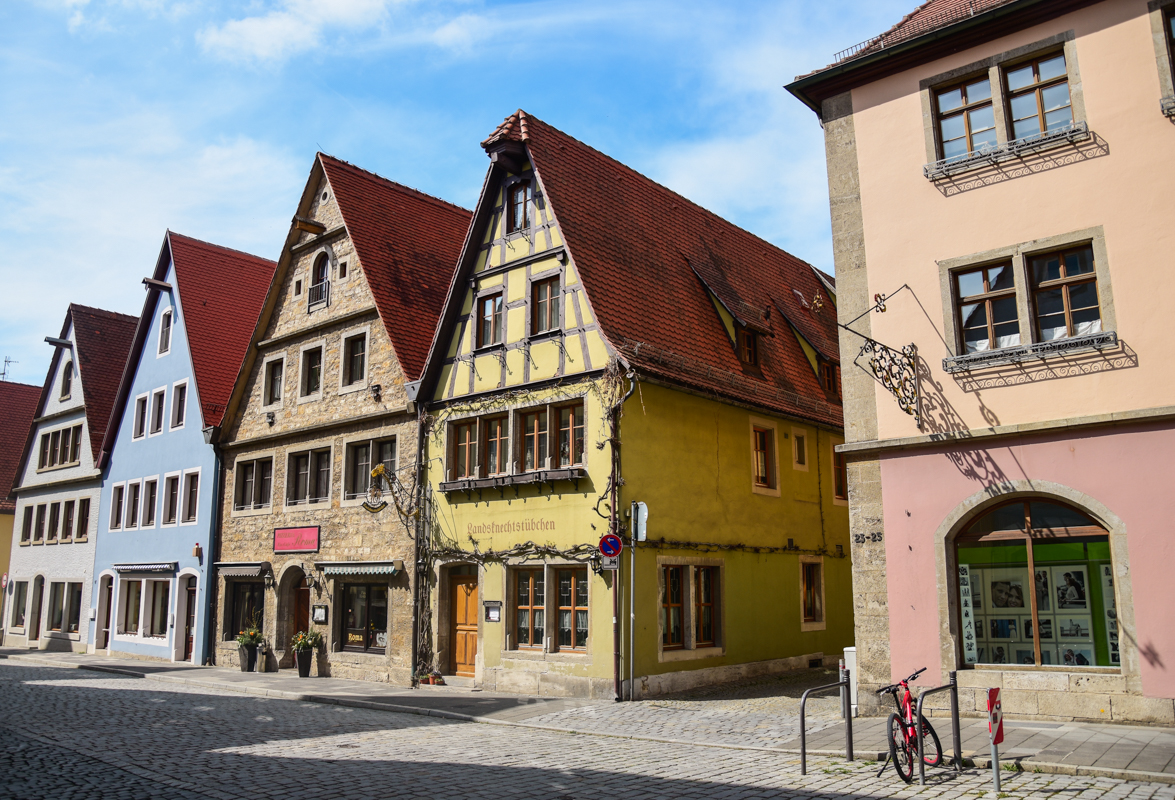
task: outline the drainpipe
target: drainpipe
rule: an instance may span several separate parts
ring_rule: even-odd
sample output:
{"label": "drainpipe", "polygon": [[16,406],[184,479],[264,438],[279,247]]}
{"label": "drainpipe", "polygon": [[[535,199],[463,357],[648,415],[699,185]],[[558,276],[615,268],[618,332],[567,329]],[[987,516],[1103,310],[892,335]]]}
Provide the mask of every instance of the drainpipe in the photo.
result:
{"label": "drainpipe", "polygon": [[416,689],[416,677],[418,669],[420,622],[420,598],[422,574],[418,567],[421,554],[420,539],[426,532],[424,501],[427,496],[425,481],[425,465],[427,461],[424,457],[425,436],[424,431],[424,411],[423,404],[417,404],[417,445],[416,504],[417,512],[411,575],[409,579],[413,594],[413,606],[410,685]]}
{"label": "drainpipe", "polygon": [[[619,536],[619,516],[617,503],[618,486],[620,475],[619,426],[619,416],[624,403],[629,399],[635,390],[635,371],[630,370],[626,375],[630,383],[629,389],[613,409],[612,416],[611,446],[613,452],[610,509],[609,532]],[[616,701],[621,701],[621,657],[620,653],[621,641],[619,622],[619,599],[618,595],[619,569],[613,573],[612,588],[613,611],[614,665],[614,688]]]}
{"label": "drainpipe", "polygon": [[[224,482],[221,475],[223,464],[219,448],[213,443],[215,463],[214,478],[214,504],[212,509],[208,551],[205,555],[206,565],[205,591],[210,593],[209,598],[208,612],[205,623],[206,653],[205,662],[215,666],[215,636],[218,602],[217,581],[214,565],[219,559],[220,531],[222,516]],[[213,436],[218,436],[220,429],[215,429]]]}

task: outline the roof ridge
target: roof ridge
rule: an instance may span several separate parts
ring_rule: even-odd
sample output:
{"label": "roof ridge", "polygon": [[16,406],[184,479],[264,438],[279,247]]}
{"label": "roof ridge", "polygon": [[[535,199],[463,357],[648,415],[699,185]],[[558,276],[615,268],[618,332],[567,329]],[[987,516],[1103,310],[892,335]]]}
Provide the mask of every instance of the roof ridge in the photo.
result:
{"label": "roof ridge", "polygon": [[277,264],[274,260],[238,249],[216,244],[208,241],[185,235],[167,228],[166,232],[169,237],[174,236],[192,243],[227,252],[235,253],[253,259],[262,260],[272,264]]}
{"label": "roof ridge", "polygon": [[80,311],[95,316],[120,317],[130,321],[137,321],[138,317],[134,315],[130,315],[104,309],[82,305],[82,304],[71,302],[69,305],[69,312]]}
{"label": "roof ridge", "polygon": [[328,159],[342,165],[374,178],[404,193],[414,195],[431,202],[466,214],[471,213],[468,209],[435,196],[426,193],[383,176],[345,160],[323,152],[319,151],[317,157]]}
{"label": "roof ridge", "polygon": [[0,387],[16,387],[31,388],[39,391],[43,387],[30,384],[21,383],[21,382],[5,380],[0,380]]}

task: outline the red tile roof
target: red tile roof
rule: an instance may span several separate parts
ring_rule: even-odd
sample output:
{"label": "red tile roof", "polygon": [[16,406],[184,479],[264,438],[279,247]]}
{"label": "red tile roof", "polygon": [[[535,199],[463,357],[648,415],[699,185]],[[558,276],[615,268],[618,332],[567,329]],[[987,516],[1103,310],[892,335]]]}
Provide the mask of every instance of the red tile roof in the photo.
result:
{"label": "red tile roof", "polygon": [[472,215],[469,211],[391,181],[320,152],[318,156],[329,181],[396,356],[408,381],[414,381],[421,375]]}
{"label": "red tile roof", "polygon": [[277,265],[274,261],[191,238],[169,231],[167,235],[174,266],[203,418],[204,426],[219,426],[246,354]]}
{"label": "red tile roof", "polygon": [[[812,266],[721,218],[620,163],[520,110],[505,121],[484,144],[488,148],[505,139],[524,142],[606,337],[632,365],[649,374],[783,413],[838,426],[844,425],[841,406],[820,387],[817,377],[795,336],[779,318],[781,312],[824,350],[836,353],[836,314],[824,285]],[[744,369],[709,297],[708,285],[736,316],[748,317],[771,308],[777,311],[755,325],[768,325],[774,335],[760,337],[762,378]],[[819,292],[825,305],[817,312],[810,306]]]}
{"label": "red tile roof", "polygon": [[[14,513],[15,503],[7,499],[15,480],[22,453],[29,436],[41,393],[41,387],[4,381],[0,381],[0,513]],[[8,546],[8,542],[1,542],[0,546]]]}
{"label": "red tile roof", "polygon": [[68,309],[73,321],[77,363],[85,401],[86,415],[93,457],[97,463],[102,443],[131,346],[138,320],[133,316],[72,304]]}

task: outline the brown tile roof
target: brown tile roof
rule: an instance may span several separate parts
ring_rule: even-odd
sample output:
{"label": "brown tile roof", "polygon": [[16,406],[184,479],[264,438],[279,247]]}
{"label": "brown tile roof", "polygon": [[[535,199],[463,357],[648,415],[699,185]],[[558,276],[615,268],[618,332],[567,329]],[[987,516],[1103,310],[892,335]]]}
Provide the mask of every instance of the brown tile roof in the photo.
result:
{"label": "brown tile roof", "polygon": [[394,182],[320,152],[319,159],[329,181],[382,320],[404,374],[409,382],[420,378],[472,215],[469,211]]}
{"label": "brown tile roof", "polygon": [[187,337],[205,426],[219,426],[246,354],[277,265],[274,261],[191,238],[169,231],[167,236],[175,269]]}
{"label": "brown tile roof", "polygon": [[[4,381],[0,381],[0,513],[14,513],[15,503],[7,498],[14,484],[22,453],[27,442],[41,394],[41,387]],[[7,547],[10,543],[0,541],[0,547]]]}
{"label": "brown tile roof", "polygon": [[69,313],[73,321],[77,363],[84,395],[86,415],[93,457],[97,461],[123,372],[128,358],[138,319],[132,316],[70,303]]}
{"label": "brown tile roof", "polygon": [[[484,145],[489,148],[504,138],[524,142],[606,337],[628,362],[647,374],[788,414],[836,426],[843,425],[842,406],[822,389],[799,343],[779,317],[781,312],[824,349],[836,353],[835,311],[828,299],[827,288],[810,265],[699,206],[611,158],[520,110],[500,126]],[[706,289],[713,290],[736,317],[770,329],[773,335],[760,337],[762,377],[744,369]],[[824,298],[824,308],[815,312],[810,303],[819,292]],[[777,311],[753,320],[770,308]]]}

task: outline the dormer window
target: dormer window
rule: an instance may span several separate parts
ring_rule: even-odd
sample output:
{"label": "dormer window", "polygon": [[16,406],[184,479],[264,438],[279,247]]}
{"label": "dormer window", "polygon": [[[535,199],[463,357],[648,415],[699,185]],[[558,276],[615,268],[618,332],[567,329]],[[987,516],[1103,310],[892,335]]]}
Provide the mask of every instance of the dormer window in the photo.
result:
{"label": "dormer window", "polygon": [[758,358],[757,333],[741,327],[737,331],[737,348],[739,360],[744,364],[750,366],[758,366]]}
{"label": "dormer window", "polygon": [[158,347],[158,355],[162,355],[167,354],[170,350],[170,345],[172,322],[172,310],[166,310],[161,317],[161,322]]}
{"label": "dormer window", "polygon": [[60,392],[60,400],[70,399],[72,386],[73,362],[68,360],[64,366],[62,374]]}
{"label": "dormer window", "polygon": [[530,227],[530,218],[529,211],[530,203],[533,198],[532,186],[530,181],[521,181],[508,188],[507,195],[507,203],[506,234],[514,233]]}
{"label": "dormer window", "polygon": [[821,361],[819,372],[821,386],[825,391],[834,394],[837,398],[841,397],[840,380],[840,367],[832,362]]}
{"label": "dormer window", "polygon": [[329,277],[329,257],[325,252],[317,257],[311,270],[310,285],[308,291],[308,304],[312,306],[328,303],[330,286]]}

